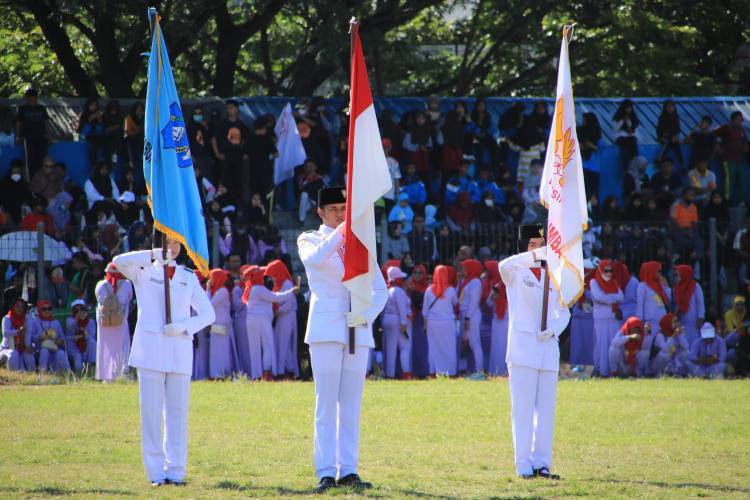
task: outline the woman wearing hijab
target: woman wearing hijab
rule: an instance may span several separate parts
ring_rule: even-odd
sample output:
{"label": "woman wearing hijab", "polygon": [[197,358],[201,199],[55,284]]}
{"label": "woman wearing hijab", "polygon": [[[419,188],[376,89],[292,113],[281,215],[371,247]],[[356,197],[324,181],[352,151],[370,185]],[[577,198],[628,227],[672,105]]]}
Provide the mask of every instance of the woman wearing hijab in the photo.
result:
{"label": "woman wearing hijab", "polygon": [[269,381],[273,379],[273,375],[277,372],[275,346],[273,335],[273,305],[282,302],[288,295],[300,293],[297,286],[283,292],[273,292],[264,287],[264,267],[252,266],[245,271],[246,281],[242,299],[246,306],[246,328],[248,333],[251,364],[251,379],[261,378],[261,369],[263,379]]}
{"label": "woman wearing hijab", "polygon": [[[297,342],[298,338],[297,325],[297,300],[295,295],[288,295],[277,304],[273,304],[273,308],[275,320],[273,325],[276,355],[276,366],[278,375],[285,375],[289,379],[293,379],[299,376],[299,368],[297,358]],[[277,259],[270,262],[265,269],[265,276],[269,277],[273,285],[272,292],[285,292],[294,288],[292,276],[283,261]]]}
{"label": "woman wearing hijab", "polygon": [[96,363],[97,345],[97,338],[96,323],[90,320],[86,303],[82,300],[78,299],[71,302],[71,316],[66,319],[66,329],[67,351],[71,367],[76,373],[80,373],[83,369],[84,364],[90,365]]}
{"label": "woman wearing hijab", "polygon": [[674,101],[670,99],[664,102],[662,111],[659,117],[656,130],[658,142],[662,145],[660,154],[656,162],[659,163],[665,158],[668,150],[672,150],[680,166],[684,165],[684,161],[681,148],[680,131],[681,133],[680,119]]}
{"label": "woman wearing hijab", "polygon": [[701,286],[693,278],[693,268],[688,265],[677,265],[675,268],[675,275],[676,281],[674,289],[675,309],[676,316],[679,320],[689,345],[699,337],[700,329],[704,322],[705,316],[705,308],[704,295]]}
{"label": "woman wearing hijab", "polygon": [[35,371],[36,367],[34,355],[33,338],[35,327],[33,320],[27,313],[26,303],[18,298],[2,320],[2,329],[3,339],[0,348],[0,355],[8,359],[7,364],[8,370],[19,371]]}
{"label": "woman wearing hijab", "polygon": [[620,285],[614,277],[614,263],[609,260],[601,260],[590,285],[593,308],[593,314],[595,338],[594,351],[594,371],[605,378],[610,373],[609,358],[609,348],[621,325],[623,314],[619,306],[625,298]]}
{"label": "woman wearing hijab", "polygon": [[508,372],[505,360],[507,348],[508,324],[508,304],[506,287],[501,278],[499,271],[499,262],[495,260],[484,261],[486,276],[483,283],[482,302],[491,312],[492,316],[491,327],[491,344],[489,358],[488,374],[496,376],[507,376]]}
{"label": "woman wearing hijab", "polygon": [[670,304],[670,297],[672,292],[668,285],[666,280],[661,274],[662,264],[656,261],[649,261],[641,264],[640,275],[640,282],[637,291],[636,316],[653,328],[658,328],[659,321],[668,311]]}
{"label": "woman wearing hijab", "polygon": [[[205,380],[209,378],[209,357],[210,353],[209,336],[210,326],[196,332],[193,339],[193,346],[194,350],[192,380]],[[207,287],[207,280],[200,271],[195,270],[194,273],[201,287],[205,291]],[[191,316],[196,313],[192,310]]]}
{"label": "woman wearing hijab", "polygon": [[654,336],[650,330],[650,326],[636,317],[630,317],[624,323],[613,339],[609,351],[609,362],[610,376],[626,377],[631,376],[643,376],[647,374],[651,348]]}
{"label": "woman wearing hijab", "polygon": [[689,354],[689,343],[685,336],[683,327],[678,321],[676,316],[671,313],[667,313],[660,321],[660,331],[656,336],[654,341],[659,350],[652,362],[653,371],[656,376],[660,376],[666,374],[677,376],[684,376],[688,375],[688,367],[687,363]]}
{"label": "woman wearing hijab", "polygon": [[412,269],[405,288],[411,301],[412,309],[412,371],[415,377],[422,378],[430,374],[429,349],[426,335],[424,335],[424,323],[422,313],[424,295],[428,287],[428,275],[426,267],[421,264],[416,264]]}
{"label": "woman wearing hijab", "polygon": [[104,210],[110,213],[115,202],[120,196],[119,189],[110,174],[109,165],[105,162],[99,162],[96,167],[91,177],[85,182],[84,186],[89,210],[92,210],[97,203],[102,206]]}
{"label": "woman wearing hijab", "polygon": [[411,126],[409,126],[403,140],[402,148],[406,151],[407,159],[416,166],[417,171],[423,176],[427,174],[430,169],[429,160],[433,145],[432,141],[430,124],[428,124],[424,112],[418,111],[414,116],[414,120]]}
{"label": "woman wearing hijab", "polygon": [[411,380],[413,376],[411,370],[411,353],[412,335],[411,312],[411,302],[403,287],[406,275],[399,267],[391,266],[387,270],[388,299],[382,313],[383,345],[383,351],[385,366],[385,374],[387,378],[394,378],[396,374],[397,360],[400,359],[403,376],[403,380]]}
{"label": "woman wearing hijab", "polygon": [[62,327],[60,323],[53,315],[53,306],[51,302],[47,300],[40,300],[37,304],[38,319],[37,319],[39,335],[37,342],[39,346],[39,367],[41,372],[50,371],[54,371],[62,374],[70,369],[65,347],[65,335]]}
{"label": "woman wearing hijab", "polygon": [[623,167],[627,166],[633,158],[637,156],[638,152],[638,144],[636,136],[636,130],[639,125],[639,121],[634,109],[633,102],[629,99],[624,99],[613,116],[616,142],[620,149],[620,160]]}
{"label": "woman wearing hijab", "polygon": [[112,381],[123,375],[126,371],[130,348],[130,332],[128,320],[130,304],[133,298],[133,288],[131,283],[119,272],[114,264],[110,262],[107,266],[105,272],[105,278],[96,285],[95,294],[97,301],[96,317],[99,334],[96,355],[96,379],[104,381]]}
{"label": "woman wearing hijab", "polygon": [[427,288],[425,292],[422,313],[428,344],[428,349],[431,375],[437,374],[455,376],[457,372],[456,327],[456,308],[458,301],[455,289],[452,284],[451,267],[440,265],[435,268],[432,285]]}
{"label": "woman wearing hijab", "polygon": [[216,318],[209,330],[209,379],[220,379],[231,377],[233,366],[233,339],[234,335],[231,314],[231,301],[228,286],[229,275],[225,270],[216,268],[210,271],[207,286],[207,293],[215,312]]}
{"label": "woman wearing hijab", "polygon": [[251,265],[241,265],[238,271],[238,279],[232,291],[233,325],[237,349],[238,365],[236,372],[245,374],[245,376],[250,377],[251,373],[250,349],[248,335],[246,327],[246,305],[242,300],[246,279],[245,272]]}
{"label": "woman wearing hijab", "polygon": [[22,219],[22,210],[23,206],[30,206],[34,197],[29,184],[23,177],[23,163],[19,164],[13,160],[8,176],[0,181],[0,204],[16,224],[20,223]]}
{"label": "woman wearing hijab", "polygon": [[624,299],[619,305],[624,318],[627,318],[635,315],[637,304],[637,293],[639,282],[630,272],[627,266],[624,262],[618,260],[613,262],[613,276],[623,291]]}
{"label": "woman wearing hijab", "polygon": [[480,333],[480,325],[482,316],[480,307],[482,287],[480,277],[484,269],[482,263],[474,259],[466,259],[460,263],[462,278],[458,289],[459,305],[459,322],[462,342],[471,349],[474,360],[474,372],[479,373],[484,372],[484,359]]}

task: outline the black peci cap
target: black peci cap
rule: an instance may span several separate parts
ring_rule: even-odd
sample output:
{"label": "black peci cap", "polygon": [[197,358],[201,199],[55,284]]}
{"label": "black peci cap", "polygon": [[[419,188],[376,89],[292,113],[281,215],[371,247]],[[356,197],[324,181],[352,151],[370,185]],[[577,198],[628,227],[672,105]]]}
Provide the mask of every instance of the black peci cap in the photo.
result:
{"label": "black peci cap", "polygon": [[518,239],[517,243],[518,247],[518,252],[526,252],[528,247],[529,240],[533,238],[545,238],[545,232],[544,227],[540,224],[527,224],[525,225],[519,225],[518,230]]}
{"label": "black peci cap", "polygon": [[323,208],[325,205],[332,204],[346,203],[346,189],[342,186],[323,188],[318,191],[318,207]]}

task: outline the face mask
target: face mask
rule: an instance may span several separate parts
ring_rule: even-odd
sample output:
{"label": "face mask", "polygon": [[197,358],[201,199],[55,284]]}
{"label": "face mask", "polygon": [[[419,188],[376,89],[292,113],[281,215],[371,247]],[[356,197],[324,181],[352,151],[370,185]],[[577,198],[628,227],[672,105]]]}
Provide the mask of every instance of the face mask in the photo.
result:
{"label": "face mask", "polygon": [[13,182],[19,182],[22,178],[23,177],[19,174],[12,174],[10,177]]}
{"label": "face mask", "polygon": [[203,116],[201,115],[196,115],[198,114],[194,115],[193,116],[193,120],[198,123],[201,123],[203,118]]}
{"label": "face mask", "polygon": [[487,207],[492,207],[494,206],[494,202],[493,200],[488,198],[489,199],[485,199],[484,202]]}

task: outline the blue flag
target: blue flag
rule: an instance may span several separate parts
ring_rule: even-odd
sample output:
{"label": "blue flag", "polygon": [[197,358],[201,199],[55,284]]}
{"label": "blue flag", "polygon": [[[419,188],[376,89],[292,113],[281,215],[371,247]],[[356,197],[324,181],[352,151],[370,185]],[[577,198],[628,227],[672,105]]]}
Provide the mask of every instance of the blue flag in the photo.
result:
{"label": "blue flag", "polygon": [[153,24],[153,36],[148,69],[148,81],[144,123],[145,135],[143,165],[148,194],[148,202],[152,212],[155,227],[169,237],[180,241],[202,274],[207,275],[209,258],[205,223],[202,212],[202,205],[195,177],[185,121],[181,109],[166,48],[155,9],[149,9],[149,16]]}

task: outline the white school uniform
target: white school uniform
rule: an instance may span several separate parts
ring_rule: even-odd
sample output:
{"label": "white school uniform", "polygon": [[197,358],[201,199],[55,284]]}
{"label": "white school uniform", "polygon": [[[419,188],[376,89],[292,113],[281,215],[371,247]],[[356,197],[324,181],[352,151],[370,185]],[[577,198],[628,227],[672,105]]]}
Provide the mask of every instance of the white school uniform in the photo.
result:
{"label": "white school uniform", "polygon": [[[165,317],[163,269],[151,262],[152,250],[125,253],[114,257],[113,261],[118,270],[133,283],[138,304],[138,317],[130,354],[129,365],[138,369],[140,400],[142,453],[145,470],[150,481],[162,482],[166,479],[184,481],[187,456],[187,430],[190,383],[193,361],[192,336],[215,321],[214,308],[193,272],[178,265],[169,284],[171,303],[171,321],[185,326],[187,333],[176,336],[164,335]],[[191,317],[191,306],[196,314]],[[152,252],[161,252],[160,248]],[[162,435],[162,423],[165,428]]]}
{"label": "white school uniform", "polygon": [[298,239],[299,256],[305,268],[311,293],[310,307],[305,339],[309,346],[316,393],[314,436],[314,449],[316,473],[318,477],[341,477],[357,472],[360,416],[362,395],[370,349],[374,347],[372,324],[385,305],[388,295],[382,273],[377,272],[373,283],[372,304],[363,314],[367,324],[355,328],[355,355],[349,354],[348,343],[349,331],[345,314],[350,311],[350,294],[343,284],[343,238],[338,230],[322,225],[319,229],[302,233]]}
{"label": "white school uniform", "polygon": [[457,372],[456,327],[456,317],[455,308],[458,301],[455,288],[447,287],[441,297],[436,298],[431,285],[426,291],[423,302],[422,314],[425,319],[428,344],[428,351],[430,370],[430,374],[439,374],[455,376]]}
{"label": "white school uniform", "polygon": [[518,475],[530,474],[535,469],[552,466],[552,446],[557,382],[559,369],[559,337],[566,327],[570,319],[570,311],[560,305],[560,295],[550,284],[548,305],[547,328],[554,333],[554,338],[543,340],[537,336],[540,332],[544,277],[545,269],[541,273],[541,279],[537,279],[530,268],[539,266],[530,251],[509,257],[499,263],[500,274],[507,288],[509,315],[508,351],[506,359],[509,370],[509,380],[512,408],[512,425],[516,470]]}

